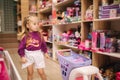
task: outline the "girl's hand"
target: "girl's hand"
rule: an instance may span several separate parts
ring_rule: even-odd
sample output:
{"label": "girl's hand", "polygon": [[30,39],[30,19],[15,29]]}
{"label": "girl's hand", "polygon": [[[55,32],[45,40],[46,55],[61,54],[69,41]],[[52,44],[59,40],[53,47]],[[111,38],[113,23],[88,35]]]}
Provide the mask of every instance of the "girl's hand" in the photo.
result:
{"label": "girl's hand", "polygon": [[21,61],[22,63],[26,63],[27,61],[28,60],[24,57],[21,57]]}
{"label": "girl's hand", "polygon": [[48,53],[45,53],[45,57],[48,59],[50,59],[50,55],[49,57]]}

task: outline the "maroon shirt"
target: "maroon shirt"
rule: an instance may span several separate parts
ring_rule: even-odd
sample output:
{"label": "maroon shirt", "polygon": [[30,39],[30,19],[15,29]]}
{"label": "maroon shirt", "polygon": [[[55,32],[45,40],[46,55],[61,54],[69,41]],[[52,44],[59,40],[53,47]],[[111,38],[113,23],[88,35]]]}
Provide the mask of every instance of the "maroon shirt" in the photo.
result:
{"label": "maroon shirt", "polygon": [[41,50],[42,51],[45,53],[47,53],[47,47],[45,42],[44,39],[41,39],[40,34],[39,32],[30,32],[28,35],[30,36],[24,36],[22,40],[21,40],[19,45],[18,52],[21,57],[25,55],[25,49],[27,49],[29,51]]}

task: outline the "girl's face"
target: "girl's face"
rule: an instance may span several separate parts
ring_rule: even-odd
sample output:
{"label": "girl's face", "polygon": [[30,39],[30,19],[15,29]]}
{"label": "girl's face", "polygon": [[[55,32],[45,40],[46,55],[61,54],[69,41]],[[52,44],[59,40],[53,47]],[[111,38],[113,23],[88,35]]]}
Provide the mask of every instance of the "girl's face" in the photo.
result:
{"label": "girl's face", "polygon": [[39,30],[38,21],[37,17],[33,17],[33,16],[29,18],[30,20],[29,24],[28,22],[27,28],[28,28],[30,32],[37,31]]}

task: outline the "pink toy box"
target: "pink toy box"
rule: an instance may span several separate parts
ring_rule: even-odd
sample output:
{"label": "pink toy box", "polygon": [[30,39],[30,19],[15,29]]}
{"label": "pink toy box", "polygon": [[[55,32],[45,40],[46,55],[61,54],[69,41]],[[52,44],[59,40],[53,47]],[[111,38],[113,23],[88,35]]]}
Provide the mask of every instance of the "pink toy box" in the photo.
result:
{"label": "pink toy box", "polygon": [[3,56],[3,51],[2,53],[3,49],[4,48],[0,48],[0,80],[11,80],[9,76],[6,64]]}
{"label": "pink toy box", "polygon": [[120,72],[117,72],[116,75],[116,80],[120,80]]}
{"label": "pink toy box", "polygon": [[79,46],[78,44],[78,48],[81,50],[89,50],[87,51],[91,50],[91,41],[87,40],[85,42],[81,42]]}
{"label": "pink toy box", "polygon": [[[0,60],[0,80],[11,80],[8,73],[5,63],[5,61],[4,60]],[[1,59],[1,58],[0,57],[0,59]]]}
{"label": "pink toy box", "polygon": [[0,47],[0,80],[22,80],[13,62],[10,56],[8,51],[3,49],[4,48]]}
{"label": "pink toy box", "polygon": [[[62,50],[58,50],[57,52],[58,60],[60,64],[62,76],[63,80],[68,80],[69,79],[69,75],[72,70],[72,69],[84,66],[87,66],[91,64],[91,59],[89,59],[81,55],[74,52],[70,49],[66,49]],[[75,79],[77,80],[81,80],[81,78],[79,77],[77,78]]]}

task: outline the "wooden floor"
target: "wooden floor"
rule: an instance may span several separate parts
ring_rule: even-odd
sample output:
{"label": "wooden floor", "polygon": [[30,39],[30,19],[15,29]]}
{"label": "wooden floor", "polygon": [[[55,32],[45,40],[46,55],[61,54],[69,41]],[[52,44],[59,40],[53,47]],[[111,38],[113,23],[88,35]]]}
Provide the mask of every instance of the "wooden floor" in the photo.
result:
{"label": "wooden floor", "polygon": [[[47,80],[62,80],[61,71],[60,73],[60,68],[59,64],[49,59],[45,59],[46,65],[45,72],[47,76]],[[23,80],[28,80],[26,79],[27,75],[26,69],[21,69],[21,67],[20,58],[17,52],[17,48],[12,48],[14,49],[6,49],[8,50],[10,54],[17,69],[22,79]],[[34,70],[34,79],[32,80],[41,80],[39,76],[40,75],[38,75],[36,70]]]}

